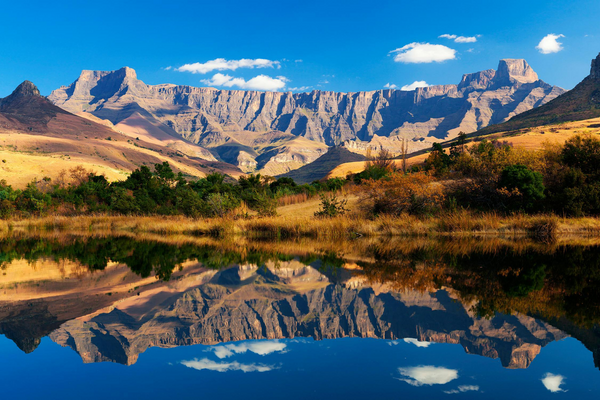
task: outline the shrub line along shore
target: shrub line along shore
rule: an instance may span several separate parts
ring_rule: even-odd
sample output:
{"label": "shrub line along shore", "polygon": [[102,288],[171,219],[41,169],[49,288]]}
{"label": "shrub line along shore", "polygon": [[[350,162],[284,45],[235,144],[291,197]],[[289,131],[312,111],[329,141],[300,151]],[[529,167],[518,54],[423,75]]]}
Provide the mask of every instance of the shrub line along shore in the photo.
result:
{"label": "shrub line along shore", "polygon": [[525,236],[549,242],[561,236],[600,237],[600,218],[563,218],[552,215],[531,215],[519,214],[504,216],[492,213],[482,213],[476,214],[463,211],[443,215],[429,216],[410,216],[394,217],[384,216],[373,219],[361,218],[355,215],[349,215],[332,218],[291,217],[287,216],[256,218],[225,218],[193,219],[181,216],[164,217],[140,216],[109,216],[105,215],[68,217],[62,216],[52,216],[30,219],[0,221],[0,235],[6,236],[18,232],[30,233],[38,231],[105,233],[133,232],[138,233],[151,233],[167,235],[176,234],[223,236],[235,236],[277,238],[300,238],[304,237],[329,239],[361,237],[422,236]]}

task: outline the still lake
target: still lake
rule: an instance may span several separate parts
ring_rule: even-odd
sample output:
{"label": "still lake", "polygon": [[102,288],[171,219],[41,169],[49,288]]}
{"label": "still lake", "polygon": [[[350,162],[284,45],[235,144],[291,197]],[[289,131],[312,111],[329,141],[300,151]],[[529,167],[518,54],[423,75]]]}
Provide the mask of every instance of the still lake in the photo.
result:
{"label": "still lake", "polygon": [[593,241],[562,242],[550,244],[500,238],[439,240],[412,238],[343,240],[329,243],[315,240],[277,241],[177,236],[66,234],[15,235],[0,239],[0,388],[2,399],[139,398],[357,398],[553,398],[600,399],[600,245]]}

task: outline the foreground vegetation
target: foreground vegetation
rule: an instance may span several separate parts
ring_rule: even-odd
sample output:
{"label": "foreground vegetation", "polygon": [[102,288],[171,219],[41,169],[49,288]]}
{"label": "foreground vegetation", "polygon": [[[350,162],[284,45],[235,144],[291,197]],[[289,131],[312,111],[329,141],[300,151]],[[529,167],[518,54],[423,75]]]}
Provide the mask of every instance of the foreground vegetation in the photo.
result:
{"label": "foreground vegetation", "polygon": [[197,180],[187,180],[181,172],[176,174],[168,163],[154,164],[154,171],[145,166],[133,171],[125,181],[109,182],[104,176],[77,166],[69,171],[63,171],[56,182],[49,178],[32,182],[23,190],[16,190],[0,180],[0,219],[38,217],[52,214],[73,216],[98,214],[121,215],[183,215],[193,218],[205,217],[246,216],[249,211],[260,216],[271,216],[276,214],[276,208],[279,203],[301,201],[324,192],[339,190],[345,183],[343,179],[331,179],[326,182],[315,182],[309,185],[297,185],[292,179],[283,177],[278,179],[256,175],[243,176],[235,183],[227,181],[228,177],[216,172]]}
{"label": "foreground vegetation", "polygon": [[[484,140],[468,145],[463,134],[447,152],[436,143],[424,164],[396,169],[390,155],[384,151],[368,160],[360,174],[299,186],[290,178],[274,178],[251,175],[229,182],[227,177],[216,172],[198,180],[189,180],[173,171],[168,163],[156,164],[153,171],[144,166],[135,171],[125,181],[109,182],[102,176],[78,167],[63,173],[56,182],[49,179],[31,183],[25,190],[15,190],[4,183],[0,184],[0,215],[5,221],[0,226],[5,232],[22,229],[94,230],[101,229],[130,231],[220,235],[239,234],[250,236],[289,237],[352,237],[356,236],[458,234],[479,235],[495,234],[532,236],[544,241],[554,240],[557,235],[597,235],[600,231],[600,175],[600,140],[589,133],[571,137],[562,145],[547,144],[539,151],[514,148],[510,143]],[[277,206],[306,202],[320,197],[320,209],[303,216],[288,207],[286,214],[277,216]],[[339,194],[341,190],[359,199],[351,205]]]}

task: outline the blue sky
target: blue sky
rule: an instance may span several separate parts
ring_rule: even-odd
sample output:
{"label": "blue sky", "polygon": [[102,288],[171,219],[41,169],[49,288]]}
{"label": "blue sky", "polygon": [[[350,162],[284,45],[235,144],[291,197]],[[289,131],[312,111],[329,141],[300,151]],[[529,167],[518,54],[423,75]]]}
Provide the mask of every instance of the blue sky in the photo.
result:
{"label": "blue sky", "polygon": [[[525,58],[544,81],[570,89],[589,73],[590,62],[600,51],[600,0],[555,1],[507,0],[501,2],[473,1],[329,1],[325,0],[283,1],[156,1],[34,1],[4,2],[0,20],[0,97],[6,96],[24,79],[32,80],[46,96],[55,88],[74,82],[82,69],[111,70],[126,66],[136,69],[139,78],[149,84],[170,83],[238,89],[248,88],[353,91],[382,89],[387,84],[403,87],[418,81],[434,84],[459,83],[462,74],[496,67],[500,58]],[[556,34],[559,45],[547,38],[546,54],[536,47],[548,34]],[[446,35],[464,36],[463,42],[439,36]],[[411,45],[400,53],[389,52]],[[219,58],[225,61],[206,64]]]}
{"label": "blue sky", "polygon": [[[3,384],[3,398],[33,399],[46,398],[75,399],[140,398],[144,399],[167,398],[268,399],[272,398],[299,399],[364,399],[369,398],[417,399],[597,399],[600,388],[599,372],[594,366],[591,354],[580,342],[572,338],[550,343],[541,350],[527,369],[509,369],[502,367],[501,360],[468,353],[458,344],[427,343],[414,340],[388,340],[351,338],[317,341],[301,338],[290,340],[232,342],[215,346],[196,345],[167,348],[150,348],[141,354],[135,364],[128,366],[108,362],[83,364],[80,356],[68,347],[62,347],[45,337],[40,346],[30,354],[26,354],[7,338],[0,336],[0,380]],[[35,370],[35,384],[31,383],[31,372]]]}

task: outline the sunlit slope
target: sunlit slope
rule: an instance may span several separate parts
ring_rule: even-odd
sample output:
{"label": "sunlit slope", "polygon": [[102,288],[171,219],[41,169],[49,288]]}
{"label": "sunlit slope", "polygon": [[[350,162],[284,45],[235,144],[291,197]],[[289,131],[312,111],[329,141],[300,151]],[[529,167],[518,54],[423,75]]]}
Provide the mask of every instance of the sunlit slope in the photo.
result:
{"label": "sunlit slope", "polygon": [[[578,134],[585,133],[600,134],[600,117],[586,120],[570,122],[511,131],[495,133],[478,137],[478,140],[489,139],[504,140],[517,147],[534,150],[541,149],[546,142],[553,143],[563,143],[569,138]],[[327,178],[341,177],[345,177],[349,174],[359,173],[363,171],[365,166],[365,162],[353,162],[340,165],[332,170],[327,174]],[[421,154],[407,158],[407,165],[410,166],[424,162],[428,155],[426,154]],[[402,160],[395,160],[395,164],[397,168],[401,168]]]}
{"label": "sunlit slope", "polygon": [[9,96],[0,100],[0,179],[5,179],[7,183],[19,188],[24,186],[33,179],[40,180],[46,177],[53,179],[59,176],[62,171],[81,165],[87,169],[106,174],[109,179],[121,179],[131,171],[143,165],[151,165],[167,161],[178,171],[190,176],[203,176],[207,173],[216,170],[235,176],[241,174],[240,170],[232,165],[216,161],[209,152],[194,145],[205,152],[191,152],[186,149],[172,148],[170,143],[158,143],[128,136],[107,123],[98,123],[67,112],[55,106],[39,94],[38,89],[30,82],[25,81]]}

